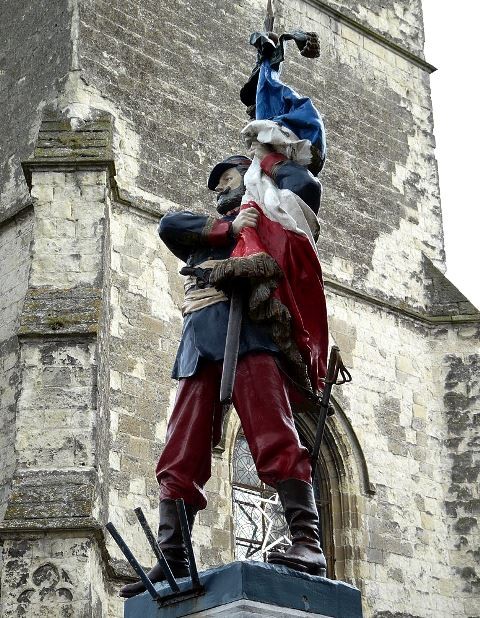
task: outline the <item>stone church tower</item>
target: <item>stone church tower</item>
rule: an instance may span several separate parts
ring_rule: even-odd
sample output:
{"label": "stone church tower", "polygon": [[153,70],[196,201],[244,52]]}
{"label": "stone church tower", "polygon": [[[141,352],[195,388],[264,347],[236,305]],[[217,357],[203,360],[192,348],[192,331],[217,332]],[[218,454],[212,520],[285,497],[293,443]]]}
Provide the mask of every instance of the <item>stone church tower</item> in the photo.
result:
{"label": "stone church tower", "polygon": [[[155,526],[158,491],[153,469],[162,447],[176,386],[169,374],[181,329],[182,282],[177,261],[158,240],[158,220],[168,209],[210,210],[213,202],[205,183],[213,163],[244,148],[238,135],[247,118],[237,95],[255,60],[247,36],[263,24],[264,0],[62,0],[42,2],[3,1],[0,22],[0,127],[0,467],[1,589],[0,614],[5,617],[120,617],[123,604],[115,594],[131,572],[103,527],[111,519],[145,565],[153,561],[131,509],[140,505]],[[479,312],[444,278],[445,262],[429,81],[433,67],[424,60],[421,0],[276,0],[277,29],[301,28],[319,33],[323,54],[314,64],[291,52],[282,75],[301,93],[312,97],[324,116],[330,145],[325,171],[319,249],[324,268],[331,330],[355,379],[351,385],[335,392],[335,415],[329,419],[317,490],[330,575],[361,588],[366,618],[480,617],[479,514]],[[252,523],[264,524],[254,503],[269,494],[252,472],[234,411],[226,417],[222,445],[214,454],[208,509],[200,514],[193,538],[202,568],[246,556],[261,557],[261,541]],[[311,442],[315,425],[313,418],[298,418],[303,440]]]}

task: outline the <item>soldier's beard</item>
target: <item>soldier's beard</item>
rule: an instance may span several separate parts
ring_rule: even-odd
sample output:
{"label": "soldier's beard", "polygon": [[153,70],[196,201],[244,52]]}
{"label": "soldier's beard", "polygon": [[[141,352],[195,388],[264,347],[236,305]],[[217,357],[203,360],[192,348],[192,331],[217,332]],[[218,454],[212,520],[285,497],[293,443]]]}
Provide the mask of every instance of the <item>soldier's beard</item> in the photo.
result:
{"label": "soldier's beard", "polygon": [[235,189],[228,191],[229,192],[219,194],[217,198],[217,204],[216,209],[219,214],[224,215],[230,211],[240,207],[243,196],[245,192],[245,188],[243,184]]}

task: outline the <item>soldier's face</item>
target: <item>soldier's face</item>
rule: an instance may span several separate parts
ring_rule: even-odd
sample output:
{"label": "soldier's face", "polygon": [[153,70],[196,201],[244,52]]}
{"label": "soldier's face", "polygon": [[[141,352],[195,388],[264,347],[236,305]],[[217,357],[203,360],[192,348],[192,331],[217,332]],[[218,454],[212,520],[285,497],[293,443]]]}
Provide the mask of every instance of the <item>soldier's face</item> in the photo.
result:
{"label": "soldier's face", "polygon": [[217,193],[217,210],[220,214],[224,215],[240,206],[245,189],[243,182],[243,177],[235,167],[233,167],[226,170],[221,176],[215,190]]}
{"label": "soldier's face", "polygon": [[218,194],[230,191],[239,187],[243,184],[243,179],[241,175],[235,167],[233,167],[226,170],[221,176],[218,184],[215,190]]}

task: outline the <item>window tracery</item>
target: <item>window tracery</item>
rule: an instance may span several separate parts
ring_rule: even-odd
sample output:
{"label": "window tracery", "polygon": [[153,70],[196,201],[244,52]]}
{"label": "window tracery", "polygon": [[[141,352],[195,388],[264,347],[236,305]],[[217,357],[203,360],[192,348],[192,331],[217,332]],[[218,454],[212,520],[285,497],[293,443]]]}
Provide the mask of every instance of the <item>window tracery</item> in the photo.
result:
{"label": "window tracery", "polygon": [[[283,515],[283,511],[276,492],[270,487],[261,482],[257,475],[253,459],[244,435],[239,432],[235,441],[233,456],[233,504],[235,539],[235,556],[237,560],[255,560],[266,561],[267,553],[273,548],[285,548],[291,543],[287,526]],[[324,480],[314,484],[314,491],[320,518],[320,535],[329,566],[327,575],[333,578],[333,541],[331,517],[331,504],[328,483]]]}

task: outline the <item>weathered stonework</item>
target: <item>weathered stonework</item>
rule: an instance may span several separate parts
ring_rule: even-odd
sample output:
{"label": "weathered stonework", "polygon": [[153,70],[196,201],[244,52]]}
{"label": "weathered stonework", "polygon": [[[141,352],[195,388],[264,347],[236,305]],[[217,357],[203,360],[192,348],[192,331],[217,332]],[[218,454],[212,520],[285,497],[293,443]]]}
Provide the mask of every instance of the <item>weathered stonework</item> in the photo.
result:
{"label": "weathered stonework", "polygon": [[445,382],[444,404],[447,412],[447,437],[444,442],[445,455],[451,467],[451,473],[446,492],[446,508],[449,531],[448,551],[454,571],[459,596],[464,600],[465,614],[475,616],[478,611],[478,597],[480,592],[479,547],[479,525],[480,503],[479,485],[480,463],[479,440],[480,412],[479,370],[480,356],[478,350],[473,350],[467,342],[473,336],[479,337],[480,331],[478,326],[457,333],[461,343],[454,353],[448,353],[444,355],[441,369]]}
{"label": "weathered stonework", "polygon": [[[0,213],[0,524],[2,543],[0,614],[7,616],[121,616],[122,604],[115,591],[132,573],[103,526],[113,520],[144,565],[153,562],[132,510],[141,505],[153,527],[157,522],[158,489],[154,474],[177,388],[169,375],[181,331],[182,282],[178,262],[157,239],[158,218],[170,208],[209,211],[213,199],[205,187],[208,170],[219,158],[243,149],[238,136],[246,118],[238,97],[238,88],[249,73],[254,56],[245,41],[263,21],[264,1],[176,3],[169,0],[64,0],[39,7],[10,3],[1,24],[9,53],[0,59],[1,114],[6,113]],[[324,115],[329,139],[329,159],[325,170],[319,248],[325,273],[331,332],[355,378],[351,386],[335,391],[336,415],[329,419],[321,456],[331,502],[336,576],[361,588],[366,618],[479,618],[479,392],[478,375],[480,324],[479,312],[444,278],[443,238],[428,74],[432,67],[424,61],[420,2],[276,1],[277,26],[318,31],[323,54],[316,64],[290,52],[283,76],[299,91],[312,97]],[[221,446],[213,454],[208,508],[198,515],[193,542],[202,568],[233,560],[232,455],[240,423],[233,411],[227,416]],[[312,440],[316,420],[306,416],[298,419],[305,439]]]}
{"label": "weathered stonework", "polygon": [[21,167],[20,162],[31,155],[36,139],[43,109],[50,100],[56,98],[72,65],[72,47],[71,38],[73,2],[61,1],[51,4],[46,11],[32,4],[9,2],[3,2],[0,29],[1,50],[0,55],[0,89],[2,137],[2,154],[0,164],[0,214],[13,213],[30,202],[28,190]]}
{"label": "weathered stonework", "polygon": [[393,0],[367,0],[360,2],[356,0],[331,0],[327,2],[318,2],[326,8],[335,9],[341,14],[336,16],[341,22],[342,16],[351,19],[355,23],[363,26],[377,35],[385,37],[390,41],[423,57],[423,49],[424,39],[421,0],[415,0],[408,2],[397,2]]}
{"label": "weathered stonework", "polygon": [[83,616],[102,616],[102,603],[99,596],[102,580],[101,558],[95,550],[95,543],[92,539],[78,537],[64,532],[61,536],[55,535],[28,535],[19,540],[7,540],[4,545],[4,565],[2,581],[2,615],[6,618],[43,618],[47,616],[54,618],[73,618]]}

